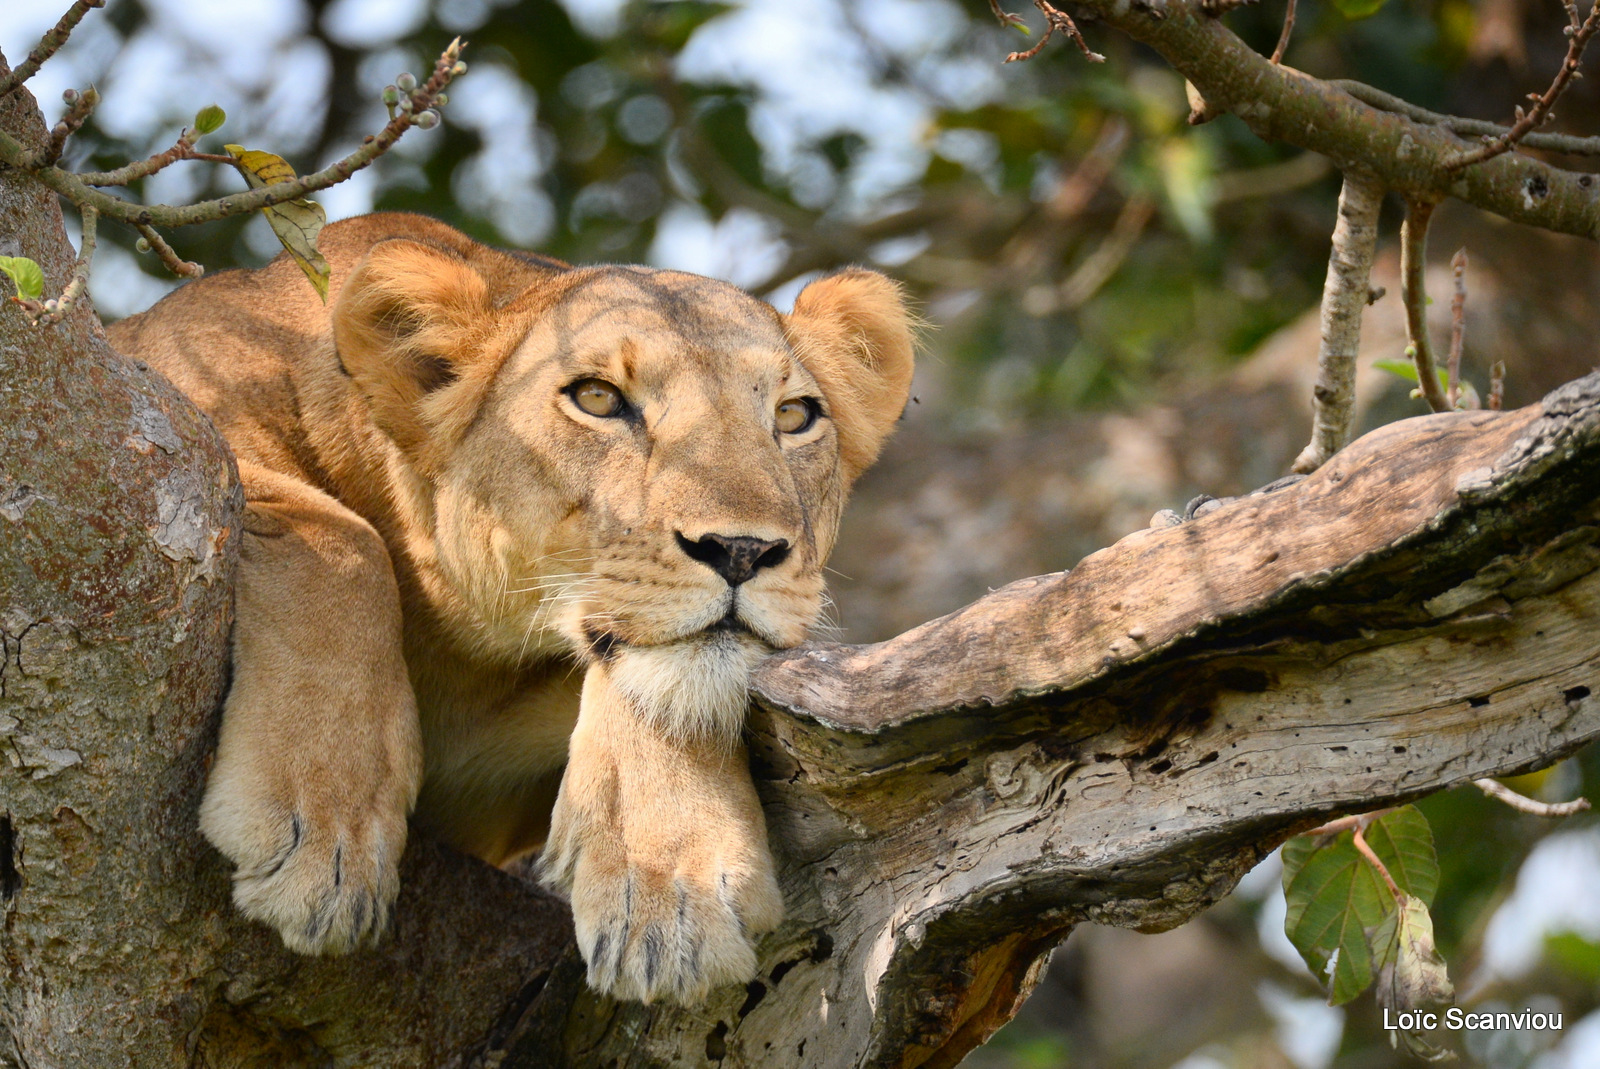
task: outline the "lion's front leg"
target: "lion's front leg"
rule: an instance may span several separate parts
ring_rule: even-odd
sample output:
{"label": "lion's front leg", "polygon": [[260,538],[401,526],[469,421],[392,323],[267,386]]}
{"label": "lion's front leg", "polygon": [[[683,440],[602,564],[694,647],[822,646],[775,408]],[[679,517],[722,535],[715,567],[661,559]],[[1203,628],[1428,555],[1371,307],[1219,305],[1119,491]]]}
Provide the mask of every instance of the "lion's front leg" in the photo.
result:
{"label": "lion's front leg", "polygon": [[664,997],[687,1005],[702,1000],[711,988],[751,980],[756,970],[754,940],[781,920],[782,905],[760,805],[750,777],[746,750],[735,740],[673,740],[638,712],[615,687],[603,663],[589,667],[567,765],[540,868],[544,883],[570,897],[578,940],[592,986],[613,996],[650,1001]]}
{"label": "lion's front leg", "polygon": [[276,928],[287,946],[302,953],[342,953],[382,935],[398,889],[398,865],[421,778],[421,749],[415,704],[403,657],[399,597],[386,548],[377,533],[359,517],[314,488],[249,464],[240,464],[249,504],[237,589],[232,682],[201,810],[200,830],[235,865],[233,901],[247,916]]}

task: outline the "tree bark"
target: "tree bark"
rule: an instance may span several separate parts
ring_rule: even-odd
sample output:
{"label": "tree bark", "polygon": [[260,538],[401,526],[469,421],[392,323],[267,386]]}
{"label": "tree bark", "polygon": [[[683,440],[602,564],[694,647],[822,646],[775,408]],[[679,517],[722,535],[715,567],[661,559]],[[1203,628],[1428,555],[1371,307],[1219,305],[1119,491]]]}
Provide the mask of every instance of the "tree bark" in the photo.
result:
{"label": "tree bark", "polygon": [[[334,961],[297,958],[228,907],[226,867],[196,834],[194,817],[221,688],[240,500],[226,448],[202,416],[158,376],[109,352],[89,311],[43,331],[3,304],[0,320],[0,973],[0,1060],[21,1066],[478,1065],[951,1066],[1016,1010],[1050,948],[1083,919],[1156,931],[1181,923],[1221,895],[1283,837],[1337,814],[1397,803],[1473,778],[1548,764],[1600,733],[1600,701],[1592,696],[1600,650],[1600,375],[1585,378],[1518,412],[1445,414],[1397,423],[1359,441],[1292,489],[1236,501],[1181,527],[1137,532],[1068,572],[1023,581],[877,646],[810,645],[773,656],[759,673],[750,729],[753,757],[783,875],[790,921],[763,944],[761,979],[692,1010],[610,1003],[585,991],[564,908],[517,879],[423,842],[408,850],[396,931],[381,949]],[[72,264],[54,199],[15,172],[0,171],[0,252],[36,258],[58,289]],[[0,127],[29,141],[44,135],[31,101],[16,93],[0,101]]]}

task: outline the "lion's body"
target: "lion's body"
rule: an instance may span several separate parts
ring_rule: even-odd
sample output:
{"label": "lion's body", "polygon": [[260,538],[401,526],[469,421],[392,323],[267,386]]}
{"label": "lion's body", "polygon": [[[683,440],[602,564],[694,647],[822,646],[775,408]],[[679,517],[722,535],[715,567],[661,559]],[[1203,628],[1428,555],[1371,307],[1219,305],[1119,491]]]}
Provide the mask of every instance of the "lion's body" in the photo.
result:
{"label": "lion's body", "polygon": [[[636,268],[579,268],[489,249],[430,219],[389,213],[328,226],[319,244],[334,270],[326,307],[288,259],[195,282],[112,329],[113,344],[163,371],[210,415],[235,450],[249,505],[234,643],[235,673],[201,827],[236,864],[236,901],[303,951],[345,950],[382,930],[411,805],[425,829],[498,865],[551,840],[542,861],[548,881],[570,895],[593,983],[626,996],[691,998],[754,967],[749,935],[775,924],[781,908],[758,806],[736,739],[749,669],[768,648],[798,643],[822,605],[822,570],[850,481],[870,462],[904,400],[911,365],[908,326],[892,283],[862,271],[815,283],[788,318],[721,282]],[[777,430],[774,406],[790,421],[803,403],[816,410],[800,431]]]}

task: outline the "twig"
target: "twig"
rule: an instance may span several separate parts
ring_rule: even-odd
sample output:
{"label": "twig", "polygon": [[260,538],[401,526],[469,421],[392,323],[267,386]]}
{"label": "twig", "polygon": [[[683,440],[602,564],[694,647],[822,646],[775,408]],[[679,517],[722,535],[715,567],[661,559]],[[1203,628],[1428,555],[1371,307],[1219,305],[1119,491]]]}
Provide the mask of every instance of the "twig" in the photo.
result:
{"label": "twig", "polygon": [[1408,342],[1408,352],[1417,370],[1420,392],[1434,412],[1450,411],[1450,407],[1438,380],[1426,318],[1428,300],[1425,288],[1426,244],[1428,228],[1435,205],[1428,201],[1408,200],[1406,217],[1401,232],[1402,301],[1406,312]]}
{"label": "twig", "polygon": [[1491,365],[1490,374],[1490,386],[1487,407],[1494,412],[1502,409],[1504,397],[1505,361],[1496,361]]}
{"label": "twig", "polygon": [[1362,814],[1358,814],[1336,819],[1304,833],[1306,836],[1321,837],[1334,835],[1366,825],[1394,811],[1395,807],[1389,807]]}
{"label": "twig", "polygon": [[[1462,136],[1478,136],[1499,137],[1510,133],[1510,128],[1495,123],[1434,112],[1377,89],[1358,80],[1329,80],[1326,84],[1340,89],[1361,102],[1388,112],[1399,114],[1418,122],[1441,127]],[[1600,137],[1578,137],[1569,135],[1534,132],[1523,137],[1520,143],[1526,147],[1568,155],[1585,156],[1600,156]]]}
{"label": "twig", "polygon": [[1451,411],[1457,407],[1460,394],[1460,365],[1464,341],[1464,312],[1466,300],[1465,272],[1468,264],[1467,252],[1464,247],[1456,252],[1451,261],[1454,283],[1451,311],[1452,315],[1451,340],[1448,358],[1446,399]]}
{"label": "twig", "polygon": [[1391,893],[1397,902],[1402,902],[1405,896],[1388,870],[1364,838],[1365,822],[1357,824],[1353,831],[1353,843],[1355,847],[1382,878]]}
{"label": "twig", "polygon": [[1591,808],[1589,801],[1582,797],[1563,803],[1546,803],[1532,799],[1512,790],[1494,779],[1481,778],[1472,781],[1484,794],[1501,802],[1520,812],[1541,817],[1554,818],[1566,817]]}
{"label": "twig", "polygon": [[68,89],[62,95],[69,108],[51,131],[47,154],[49,163],[54,163],[63,153],[66,140],[80,129],[100,100],[97,90],[92,86],[82,91]]}
{"label": "twig", "polygon": [[[1037,55],[1049,41],[1053,33],[1058,30],[1072,39],[1080,51],[1090,62],[1101,63],[1105,61],[1104,56],[1091,50],[1071,17],[1046,0],[1034,0],[1035,6],[1046,18],[1046,28],[1039,41],[1031,48],[1023,52],[1012,52],[1005,58],[1004,63],[1031,59]],[[1008,18],[1020,23],[1016,16],[1006,14],[999,9],[997,0],[991,0],[991,8],[1004,24]]]}
{"label": "twig", "polygon": [[1021,17],[1013,13],[1005,12],[1000,5],[999,0],[989,0],[990,9],[1002,26],[1020,28],[1025,32],[1029,32],[1025,22]]}
{"label": "twig", "polygon": [[173,163],[198,158],[202,156],[215,162],[225,162],[236,165],[232,157],[225,157],[194,153],[194,146],[200,135],[192,128],[185,128],[173,146],[144,160],[133,162],[110,172],[90,172],[78,173],[76,177],[87,185],[98,187],[125,186],[132,182],[158,172]]}
{"label": "twig", "polygon": [[187,278],[200,278],[205,270],[202,265],[182,259],[154,228],[141,224],[135,224],[135,228],[149,250],[156,253],[164,265],[175,275]]}
{"label": "twig", "polygon": [[33,319],[34,326],[47,326],[64,320],[73,310],[85,294],[97,237],[98,212],[90,206],[84,209],[81,216],[82,225],[80,247],[80,253],[75,263],[70,280],[58,299],[43,302]]}
{"label": "twig", "polygon": [[42,183],[76,205],[97,207],[103,217],[128,224],[173,228],[212,221],[281,204],[340,183],[381,156],[411,127],[433,124],[423,116],[438,114],[431,110],[452,77],[466,71],[459,59],[462,44],[458,38],[442,54],[429,81],[407,95],[412,109],[398,111],[378,134],[369,138],[356,150],[320,171],[299,178],[184,207],[130,203],[97,190],[69,171],[40,162],[12,137],[0,131],[0,162],[29,172]]}
{"label": "twig", "polygon": [[1313,391],[1313,428],[1310,442],[1294,462],[1292,471],[1306,473],[1316,470],[1343,447],[1350,437],[1362,316],[1370,295],[1370,271],[1375,251],[1378,217],[1385,189],[1371,178],[1351,172],[1344,175],[1322,301],[1317,381]]}
{"label": "twig", "polygon": [[1561,66],[1550,85],[1543,94],[1530,97],[1535,103],[1525,112],[1519,105],[1516,110],[1516,121],[1509,131],[1472,150],[1445,161],[1445,168],[1454,170],[1495,157],[1511,150],[1516,144],[1548,121],[1551,109],[1578,73],[1583,53],[1588,43],[1600,29],[1600,0],[1594,0],[1588,17],[1579,23],[1576,2],[1566,0],[1569,19],[1569,47]]}
{"label": "twig", "polygon": [[6,95],[30,79],[44,63],[64,45],[77,25],[89,10],[103,7],[106,0],[76,0],[52,29],[47,32],[23,62],[0,81],[0,96]]}
{"label": "twig", "polygon": [[1273,65],[1280,64],[1290,40],[1295,22],[1296,12],[1296,0],[1288,0],[1281,34],[1270,60]]}

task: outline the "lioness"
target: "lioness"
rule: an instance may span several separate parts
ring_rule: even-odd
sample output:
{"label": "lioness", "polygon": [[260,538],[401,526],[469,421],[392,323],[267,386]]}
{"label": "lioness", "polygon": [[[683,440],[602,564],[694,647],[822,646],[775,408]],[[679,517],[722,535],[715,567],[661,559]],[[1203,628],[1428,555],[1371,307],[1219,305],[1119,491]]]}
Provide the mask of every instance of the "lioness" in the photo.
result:
{"label": "lioness", "polygon": [[850,270],[808,285],[787,317],[727,283],[641,267],[581,267],[492,249],[423,216],[379,213],[327,226],[319,243],[333,270],[326,307],[289,259],[198,280],[111,329],[113,344],[163,371],[212,417],[235,451],[248,503],[233,641],[233,679],[200,815],[202,833],[235,864],[234,902],[300,953],[342,953],[381,935],[393,903],[409,813],[431,834],[498,865],[543,846],[542,879],[569,897],[591,985],[620,997],[696,1002],[712,987],[754,976],[753,938],[778,923],[783,907],[740,734],[749,670],[768,650],[798,644],[821,610],[826,560],[849,486],[875,458],[906,402],[913,361],[911,324],[896,284],[871,271]]}

